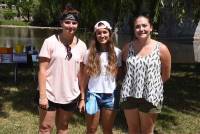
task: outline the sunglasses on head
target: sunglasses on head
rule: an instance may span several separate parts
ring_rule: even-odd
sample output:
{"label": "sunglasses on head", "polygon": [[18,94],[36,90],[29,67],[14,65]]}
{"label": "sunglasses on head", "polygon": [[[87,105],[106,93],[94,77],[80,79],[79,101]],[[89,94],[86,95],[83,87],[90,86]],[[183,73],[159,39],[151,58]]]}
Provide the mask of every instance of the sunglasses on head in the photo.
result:
{"label": "sunglasses on head", "polygon": [[71,47],[68,45],[66,45],[67,54],[65,59],[71,60],[70,59],[72,58]]}

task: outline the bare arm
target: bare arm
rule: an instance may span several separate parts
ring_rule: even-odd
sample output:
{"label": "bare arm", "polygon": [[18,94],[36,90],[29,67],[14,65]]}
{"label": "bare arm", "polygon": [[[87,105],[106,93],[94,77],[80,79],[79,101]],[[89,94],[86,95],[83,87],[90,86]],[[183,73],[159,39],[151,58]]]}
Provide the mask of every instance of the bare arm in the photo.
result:
{"label": "bare arm", "polygon": [[87,74],[85,68],[85,66],[82,62],[80,65],[80,70],[78,76],[80,89],[81,95],[81,99],[85,99],[85,89],[86,89],[89,78]]}
{"label": "bare arm", "polygon": [[48,65],[50,60],[48,58],[40,57],[39,60],[39,70],[38,74],[39,90],[39,97],[40,95],[39,101],[39,105],[43,108],[47,108],[48,106],[48,100],[46,94],[46,73]]}
{"label": "bare arm", "polygon": [[79,109],[80,112],[84,112],[85,110],[85,97],[86,99],[85,94],[85,90],[86,90],[89,78],[89,77],[86,72],[86,71],[85,67],[86,68],[84,64],[82,62],[80,65],[80,70],[78,75],[79,83],[80,90],[81,94],[80,98]]}
{"label": "bare arm", "polygon": [[161,65],[161,70],[162,78],[163,82],[165,82],[170,78],[171,68],[171,55],[167,47],[163,44],[161,44],[160,51]]}

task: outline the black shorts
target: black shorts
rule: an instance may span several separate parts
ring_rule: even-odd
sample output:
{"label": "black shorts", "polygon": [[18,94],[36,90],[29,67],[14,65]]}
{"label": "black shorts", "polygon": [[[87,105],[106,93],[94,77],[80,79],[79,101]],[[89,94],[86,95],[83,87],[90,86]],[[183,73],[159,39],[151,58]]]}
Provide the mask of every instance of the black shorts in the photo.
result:
{"label": "black shorts", "polygon": [[[65,111],[74,112],[78,110],[78,105],[80,97],[79,96],[71,102],[67,104],[65,104],[55,103],[49,100],[48,101],[48,108],[46,109],[43,110],[52,111],[56,111],[57,109],[61,109]],[[34,101],[39,107],[39,90],[36,94],[35,99],[34,97]]]}
{"label": "black shorts", "polygon": [[121,108],[124,109],[137,109],[142,112],[149,113],[160,113],[162,108],[162,105],[158,105],[157,107],[152,105],[149,101],[148,103],[144,98],[136,98],[128,97],[127,100],[121,103]]}

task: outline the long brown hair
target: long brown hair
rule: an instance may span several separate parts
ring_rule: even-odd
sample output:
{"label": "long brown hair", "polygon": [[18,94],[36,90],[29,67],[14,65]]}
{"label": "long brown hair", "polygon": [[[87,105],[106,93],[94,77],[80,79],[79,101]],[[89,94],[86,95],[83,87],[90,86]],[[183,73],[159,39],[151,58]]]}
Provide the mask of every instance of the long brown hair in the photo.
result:
{"label": "long brown hair", "polygon": [[[101,71],[100,62],[100,53],[98,49],[100,48],[100,44],[98,42],[96,38],[96,34],[94,32],[93,37],[90,43],[89,53],[88,56],[86,68],[86,71],[90,77],[91,76],[99,75]],[[117,72],[117,57],[114,49],[115,47],[115,45],[112,39],[111,31],[109,29],[110,38],[107,43],[108,57],[108,62],[107,71],[111,73],[114,76],[116,76]]]}

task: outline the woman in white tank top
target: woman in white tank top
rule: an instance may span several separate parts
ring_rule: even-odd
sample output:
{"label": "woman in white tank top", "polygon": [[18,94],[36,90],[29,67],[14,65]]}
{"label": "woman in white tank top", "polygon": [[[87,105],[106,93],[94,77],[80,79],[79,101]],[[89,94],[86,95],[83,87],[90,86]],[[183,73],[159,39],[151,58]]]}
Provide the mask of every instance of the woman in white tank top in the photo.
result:
{"label": "woman in white tank top", "polygon": [[119,104],[119,90],[116,89],[117,85],[116,80],[118,74],[121,66],[121,49],[117,48],[112,40],[112,35],[111,28],[110,24],[106,21],[98,21],[94,27],[94,40],[91,41],[90,47],[84,59],[85,69],[85,78],[82,84],[81,88],[84,89],[88,87],[86,98],[86,114],[87,134],[95,134],[101,117],[102,128],[104,134],[111,134],[117,109]]}
{"label": "woman in white tank top", "polygon": [[135,18],[133,22],[134,26],[134,32],[135,38],[129,43],[124,46],[122,52],[122,58],[125,65],[125,77],[123,81],[121,95],[121,106],[124,111],[126,119],[128,126],[128,130],[129,134],[153,134],[156,119],[157,115],[161,110],[163,99],[163,83],[170,78],[171,64],[171,58],[170,53],[167,47],[163,44],[151,38],[151,33],[153,29],[151,19],[147,12],[140,12]]}

